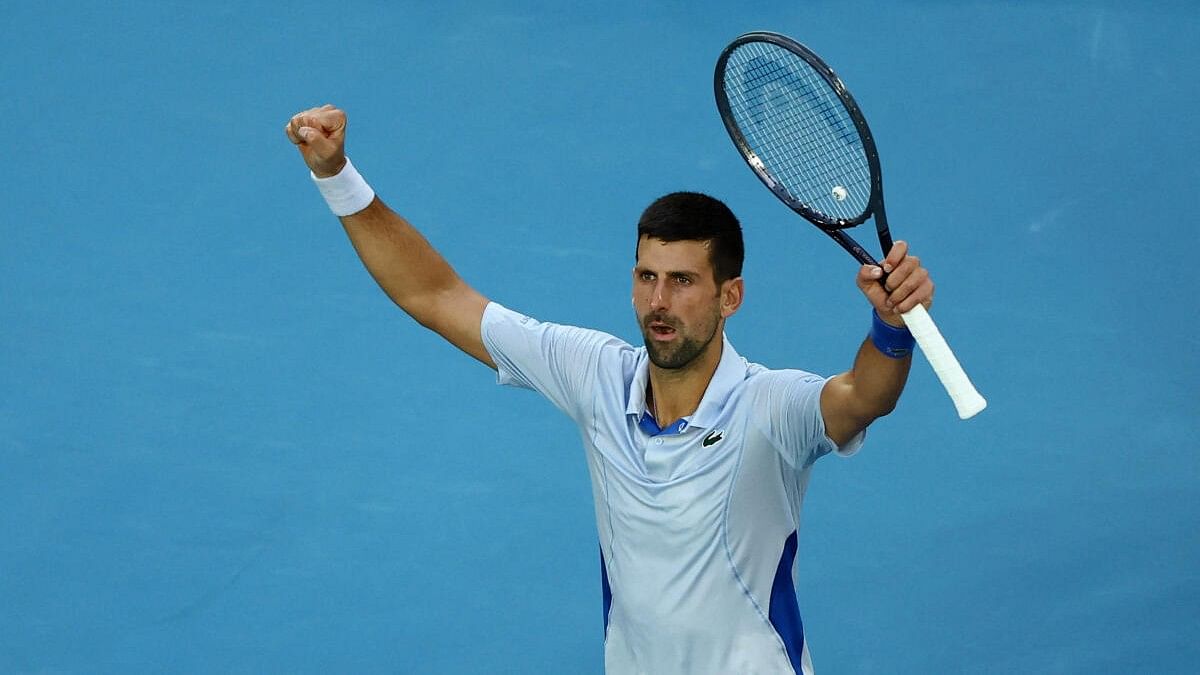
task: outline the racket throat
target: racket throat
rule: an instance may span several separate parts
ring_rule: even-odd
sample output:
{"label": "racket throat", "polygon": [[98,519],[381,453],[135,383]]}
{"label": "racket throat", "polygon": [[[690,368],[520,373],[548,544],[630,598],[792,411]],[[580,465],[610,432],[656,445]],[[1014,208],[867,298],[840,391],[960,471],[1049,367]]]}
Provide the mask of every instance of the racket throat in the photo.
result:
{"label": "racket throat", "polygon": [[879,184],[877,195],[877,204],[875,208],[873,217],[883,257],[886,258],[893,246],[893,241],[888,224],[885,210],[883,206],[882,188]]}
{"label": "racket throat", "polygon": [[[878,261],[864,248],[856,241],[842,230],[822,230],[827,234],[862,264],[867,265],[879,265]],[[888,237],[889,244],[888,248],[890,249],[890,234]]]}

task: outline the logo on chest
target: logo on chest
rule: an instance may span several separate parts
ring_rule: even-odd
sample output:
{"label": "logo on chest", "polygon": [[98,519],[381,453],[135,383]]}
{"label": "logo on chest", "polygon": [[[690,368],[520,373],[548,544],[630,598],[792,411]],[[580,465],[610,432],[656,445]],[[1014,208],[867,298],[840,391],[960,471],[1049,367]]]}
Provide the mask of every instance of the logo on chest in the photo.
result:
{"label": "logo on chest", "polygon": [[724,438],[725,431],[721,429],[709,433],[702,441],[702,447],[710,447],[722,441]]}

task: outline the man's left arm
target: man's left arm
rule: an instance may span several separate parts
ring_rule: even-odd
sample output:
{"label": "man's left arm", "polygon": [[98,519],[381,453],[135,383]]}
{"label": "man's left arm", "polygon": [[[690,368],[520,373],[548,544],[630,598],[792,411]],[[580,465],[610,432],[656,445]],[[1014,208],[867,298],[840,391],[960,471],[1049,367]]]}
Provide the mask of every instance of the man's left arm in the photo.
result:
{"label": "man's left arm", "polygon": [[[878,315],[871,334],[861,345],[851,369],[830,379],[822,389],[820,402],[827,435],[840,446],[850,440],[877,418],[888,414],[893,410],[905,385],[912,360],[912,341],[900,315],[921,303],[928,308],[932,302],[935,287],[928,273],[917,257],[909,255],[907,243],[897,240],[880,266],[862,266],[855,281]],[[886,271],[887,277],[884,285],[878,283]]]}

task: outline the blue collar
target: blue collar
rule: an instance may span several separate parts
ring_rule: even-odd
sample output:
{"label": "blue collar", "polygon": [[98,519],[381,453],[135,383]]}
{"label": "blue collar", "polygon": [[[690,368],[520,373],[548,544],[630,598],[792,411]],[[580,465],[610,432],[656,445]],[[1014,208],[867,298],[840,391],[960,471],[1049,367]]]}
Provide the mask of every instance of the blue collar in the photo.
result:
{"label": "blue collar", "polygon": [[661,428],[654,417],[649,411],[644,411],[638,422],[640,428],[650,436],[680,434],[688,425],[688,418],[682,418],[669,425],[665,428]]}

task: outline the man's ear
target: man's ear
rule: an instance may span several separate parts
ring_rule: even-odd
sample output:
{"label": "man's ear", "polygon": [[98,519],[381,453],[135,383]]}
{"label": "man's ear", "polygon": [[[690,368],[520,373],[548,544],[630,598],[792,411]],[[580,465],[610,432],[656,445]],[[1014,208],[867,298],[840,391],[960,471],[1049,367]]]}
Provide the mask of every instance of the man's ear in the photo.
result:
{"label": "man's ear", "polygon": [[727,280],[721,284],[721,314],[723,318],[728,318],[738,311],[744,299],[744,282],[741,276]]}

